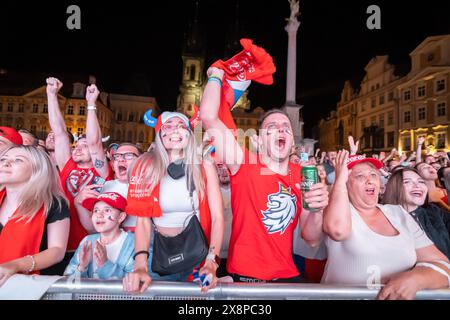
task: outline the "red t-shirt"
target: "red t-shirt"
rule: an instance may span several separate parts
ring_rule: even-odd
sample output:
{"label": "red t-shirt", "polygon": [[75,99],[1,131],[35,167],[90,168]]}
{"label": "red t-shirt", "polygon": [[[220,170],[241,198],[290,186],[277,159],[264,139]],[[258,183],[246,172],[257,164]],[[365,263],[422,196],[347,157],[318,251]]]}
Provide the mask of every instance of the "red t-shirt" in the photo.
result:
{"label": "red t-shirt", "polygon": [[[84,187],[93,183],[95,178],[100,176],[94,167],[86,169],[79,168],[77,164],[70,158],[60,173],[60,177],[63,189],[69,201],[70,207],[70,233],[67,247],[67,251],[72,251],[77,249],[79,244],[84,237],[88,235],[87,232],[81,224],[74,203],[74,199],[76,196]],[[108,164],[109,174],[107,180],[111,180],[113,177],[113,173]]]}
{"label": "red t-shirt", "polygon": [[259,157],[245,149],[244,162],[237,173],[231,177],[231,199],[233,219],[227,266],[227,272],[264,280],[269,280],[294,277],[300,275],[293,261],[292,252],[293,233],[298,221],[302,207],[301,202],[301,192],[294,185],[301,182],[301,166],[289,163],[290,174],[283,176],[273,172],[260,162]]}

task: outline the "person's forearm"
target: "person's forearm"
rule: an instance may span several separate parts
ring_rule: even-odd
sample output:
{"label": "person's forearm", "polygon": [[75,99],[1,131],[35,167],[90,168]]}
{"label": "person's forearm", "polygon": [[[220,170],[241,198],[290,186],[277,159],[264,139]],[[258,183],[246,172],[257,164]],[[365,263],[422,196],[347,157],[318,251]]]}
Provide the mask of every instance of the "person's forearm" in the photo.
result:
{"label": "person's forearm", "polygon": [[86,139],[89,146],[97,146],[102,144],[102,136],[100,124],[99,124],[97,115],[95,110],[92,109],[87,111],[87,118]]}
{"label": "person's forearm", "polygon": [[422,156],[421,158],[422,150],[422,144],[419,143],[416,151],[416,164],[417,164],[421,162],[422,162]]}
{"label": "person's forearm", "polygon": [[82,206],[76,203],[75,206],[80,222],[84,229],[90,234],[96,233],[96,231],[92,222],[91,213],[86,209]]}
{"label": "person's forearm", "polygon": [[218,256],[220,255],[220,251],[222,246],[224,230],[224,223],[223,216],[221,217],[213,217],[212,222],[211,235],[210,244],[209,248],[212,249],[214,253]]}
{"label": "person's forearm", "polygon": [[200,108],[200,117],[202,121],[203,126],[208,130],[211,126],[212,122],[218,120],[218,116],[220,104],[221,86],[217,81],[208,81],[205,88],[201,101]]}
{"label": "person's forearm", "polygon": [[[150,218],[143,218],[139,217],[137,220],[137,223],[135,231],[135,253],[142,252],[140,251],[145,251],[149,252],[150,243],[151,235],[151,223]],[[145,254],[141,254],[136,256],[135,263],[135,269],[141,269],[148,270],[148,260],[149,256]]]}
{"label": "person's forearm", "polygon": [[324,233],[323,232],[323,212],[310,212],[305,222],[301,227],[301,235],[304,240],[311,246],[315,247],[315,246],[319,245],[323,238]]}
{"label": "person's forearm", "polygon": [[65,123],[63,116],[59,107],[58,97],[57,95],[49,94],[48,97],[48,113],[49,123],[51,128],[55,135],[62,134],[67,134],[67,131]]}
{"label": "person's forearm", "polygon": [[[442,274],[436,271],[431,268],[418,266],[410,271],[412,275],[416,277],[420,290],[433,290],[437,289],[448,288],[449,286],[448,278]],[[445,272],[449,272],[449,270],[444,267],[440,265],[436,265]],[[430,263],[433,264],[435,263]]]}
{"label": "person's forearm", "polygon": [[[35,263],[33,271],[45,269],[50,267],[58,263],[63,260],[65,253],[64,248],[52,247],[37,254],[33,256]],[[32,268],[33,264],[33,259],[27,256],[20,258],[15,260],[11,262],[15,267],[18,273],[27,273]]]}
{"label": "person's forearm", "polygon": [[333,239],[337,241],[341,241],[347,238],[351,231],[351,222],[350,203],[346,183],[338,178],[335,183],[331,191],[329,205],[324,210],[323,224],[325,233],[327,234]]}

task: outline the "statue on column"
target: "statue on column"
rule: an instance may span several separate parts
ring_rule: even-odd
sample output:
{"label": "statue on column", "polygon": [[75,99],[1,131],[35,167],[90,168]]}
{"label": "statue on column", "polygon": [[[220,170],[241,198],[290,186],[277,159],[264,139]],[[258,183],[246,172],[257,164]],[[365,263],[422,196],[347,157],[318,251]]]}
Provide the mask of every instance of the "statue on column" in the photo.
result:
{"label": "statue on column", "polygon": [[290,7],[291,12],[290,17],[286,19],[289,23],[293,23],[298,22],[297,18],[299,15],[299,0],[288,0]]}

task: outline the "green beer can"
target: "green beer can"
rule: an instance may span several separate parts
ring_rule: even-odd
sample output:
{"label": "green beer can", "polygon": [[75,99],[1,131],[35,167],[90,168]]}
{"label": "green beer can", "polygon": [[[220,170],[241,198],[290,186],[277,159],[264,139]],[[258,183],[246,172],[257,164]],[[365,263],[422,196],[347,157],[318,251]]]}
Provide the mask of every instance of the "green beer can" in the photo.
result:
{"label": "green beer can", "polygon": [[315,212],[319,210],[317,209],[310,209],[308,205],[305,201],[304,198],[304,194],[310,190],[311,186],[319,182],[318,172],[316,167],[314,166],[302,166],[301,172],[302,180],[301,184],[302,196],[302,202],[303,208],[311,212]]}

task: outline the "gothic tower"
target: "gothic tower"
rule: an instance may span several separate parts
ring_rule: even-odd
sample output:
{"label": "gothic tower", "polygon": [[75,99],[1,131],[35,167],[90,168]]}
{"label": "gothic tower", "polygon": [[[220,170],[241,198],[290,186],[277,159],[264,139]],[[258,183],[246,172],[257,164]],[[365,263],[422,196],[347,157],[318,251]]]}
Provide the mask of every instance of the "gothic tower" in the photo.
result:
{"label": "gothic tower", "polygon": [[177,101],[177,111],[181,112],[192,117],[193,111],[192,104],[199,105],[203,88],[205,76],[204,75],[204,60],[205,53],[202,38],[200,34],[198,20],[198,12],[199,10],[198,1],[196,1],[194,19],[189,22],[187,34],[185,34],[182,52],[183,67],[182,80],[180,87],[180,92]]}

